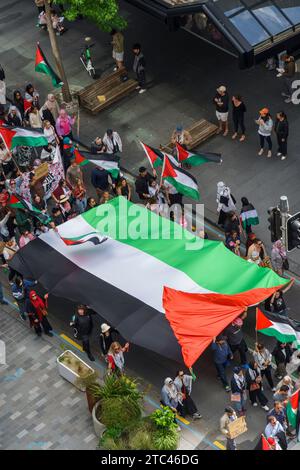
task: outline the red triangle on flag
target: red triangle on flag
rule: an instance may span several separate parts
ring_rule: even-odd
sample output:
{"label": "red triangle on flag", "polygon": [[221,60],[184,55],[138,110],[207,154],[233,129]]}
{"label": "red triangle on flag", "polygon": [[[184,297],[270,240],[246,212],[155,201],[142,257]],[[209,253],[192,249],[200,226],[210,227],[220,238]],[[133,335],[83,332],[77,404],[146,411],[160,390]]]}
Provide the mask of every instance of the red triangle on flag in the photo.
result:
{"label": "red triangle on flag", "polygon": [[7,148],[9,149],[11,148],[12,140],[14,136],[16,133],[14,130],[6,128],[2,126],[0,128],[0,136],[4,142]]}
{"label": "red triangle on flag", "polygon": [[168,157],[164,154],[164,165],[162,174],[162,178],[173,177],[171,178],[176,178],[177,176],[177,174],[172,165]]}
{"label": "red triangle on flag", "polygon": [[77,165],[81,165],[87,163],[87,159],[83,157],[77,149],[74,150],[75,160]]}
{"label": "red triangle on flag", "polygon": [[263,313],[259,308],[257,308],[256,325],[256,330],[261,330],[269,328],[273,326],[273,324]]}
{"label": "red triangle on flag", "polygon": [[267,440],[263,434],[262,437],[262,450],[270,451],[271,449],[269,444]]}
{"label": "red triangle on flag", "polygon": [[189,158],[190,153],[185,149],[177,142],[176,144],[178,155],[178,160],[179,162],[184,161]]}
{"label": "red triangle on flag", "polygon": [[35,61],[35,66],[39,65],[42,62],[44,62],[44,58],[40,49],[39,45],[37,45]]}

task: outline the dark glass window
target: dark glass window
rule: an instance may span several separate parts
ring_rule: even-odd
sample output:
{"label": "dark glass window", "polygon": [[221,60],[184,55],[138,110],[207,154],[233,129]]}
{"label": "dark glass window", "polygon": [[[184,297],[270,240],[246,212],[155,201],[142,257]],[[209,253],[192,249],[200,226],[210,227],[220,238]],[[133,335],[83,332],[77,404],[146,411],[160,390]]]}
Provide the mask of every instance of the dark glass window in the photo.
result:
{"label": "dark glass window", "polygon": [[277,0],[276,3],[278,6],[284,13],[294,25],[300,23],[300,0]]}
{"label": "dark glass window", "polygon": [[261,22],[272,35],[278,34],[290,28],[291,24],[288,21],[280,12],[278,8],[269,2],[253,8],[252,11],[254,14]]}

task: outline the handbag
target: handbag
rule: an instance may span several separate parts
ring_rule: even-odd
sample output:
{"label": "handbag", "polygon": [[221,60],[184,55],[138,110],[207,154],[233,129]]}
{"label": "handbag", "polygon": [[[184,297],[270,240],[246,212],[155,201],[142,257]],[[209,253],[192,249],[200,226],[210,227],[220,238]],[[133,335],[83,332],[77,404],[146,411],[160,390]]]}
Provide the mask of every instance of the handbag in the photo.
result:
{"label": "handbag", "polygon": [[251,383],[253,384],[250,384],[250,386],[249,390],[252,391],[258,390],[260,388],[259,384],[255,383]]}

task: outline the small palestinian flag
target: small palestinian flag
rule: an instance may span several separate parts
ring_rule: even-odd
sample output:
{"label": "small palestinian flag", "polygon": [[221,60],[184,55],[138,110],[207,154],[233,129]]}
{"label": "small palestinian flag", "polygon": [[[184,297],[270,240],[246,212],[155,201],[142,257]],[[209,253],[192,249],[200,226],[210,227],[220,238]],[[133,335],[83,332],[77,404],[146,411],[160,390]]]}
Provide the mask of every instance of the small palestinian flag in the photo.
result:
{"label": "small palestinian flag", "polygon": [[31,110],[32,105],[32,101],[30,101],[26,99],[24,99],[23,102],[24,108],[24,112],[26,113],[30,108]]}
{"label": "small palestinian flag", "polygon": [[18,209],[25,209],[29,212],[32,217],[34,217],[40,221],[43,225],[47,225],[51,220],[52,219],[48,216],[50,215],[45,214],[38,209],[29,202],[20,196],[18,195],[13,194],[8,201],[7,204],[11,207]]}
{"label": "small palestinian flag", "polygon": [[196,154],[185,149],[178,143],[176,143],[177,153],[178,157],[178,161],[181,163],[186,163],[192,166],[196,166],[205,163],[213,162],[214,163],[222,163],[222,161],[221,154],[217,153],[211,153],[209,152]]}
{"label": "small palestinian flag", "polygon": [[276,314],[257,308],[256,325],[256,330],[263,334],[274,337],[279,341],[283,343],[290,342],[295,342],[299,350],[300,348],[300,327],[287,317],[279,316]]}
{"label": "small palestinian flag", "polygon": [[95,154],[88,152],[84,151],[80,151],[77,149],[76,148],[74,152],[75,160],[78,165],[83,166],[89,163],[92,163],[99,167],[103,168],[109,172],[113,178],[117,179],[120,171],[119,167],[119,163],[120,157],[110,154]]}
{"label": "small palestinian flag", "polygon": [[7,126],[0,126],[0,135],[8,149],[12,149],[17,146],[25,146],[32,147],[47,146],[48,142],[44,134],[40,132],[30,128],[26,128]]}
{"label": "small palestinian flag", "polygon": [[288,421],[291,426],[296,430],[297,438],[298,442],[300,439],[300,432],[299,434],[300,428],[300,401],[299,397],[300,393],[300,389],[299,389],[291,395],[288,402],[286,409]]}
{"label": "small palestinian flag", "polygon": [[261,450],[266,451],[270,451],[271,449],[270,445],[269,445],[268,441],[264,435],[262,435],[261,438]]}
{"label": "small palestinian flag", "polygon": [[178,193],[185,195],[193,199],[198,200],[199,198],[199,193],[197,181],[191,174],[175,165],[169,158],[165,153],[164,158],[164,163],[162,171],[162,180],[167,180],[170,184],[174,186]]}
{"label": "small palestinian flag", "polygon": [[141,142],[140,143],[149,161],[152,168],[154,169],[159,167],[163,165],[164,154],[158,149],[149,146]]}
{"label": "small palestinian flag", "polygon": [[240,220],[244,230],[246,230],[246,227],[252,225],[257,225],[259,224],[259,220],[258,215],[256,210],[252,204],[248,204],[245,210],[242,209],[242,211],[240,215]]}
{"label": "small palestinian flag", "polygon": [[91,232],[89,233],[84,235],[71,238],[67,238],[60,236],[61,240],[68,246],[72,246],[79,245],[83,244],[87,242],[91,242],[94,245],[98,245],[104,242],[109,238],[101,236],[96,232]]}
{"label": "small palestinian flag", "polygon": [[35,61],[35,71],[41,73],[43,73],[50,76],[52,81],[53,86],[57,88],[62,86],[64,84],[49,64],[44,54],[39,45],[38,43],[37,45]]}

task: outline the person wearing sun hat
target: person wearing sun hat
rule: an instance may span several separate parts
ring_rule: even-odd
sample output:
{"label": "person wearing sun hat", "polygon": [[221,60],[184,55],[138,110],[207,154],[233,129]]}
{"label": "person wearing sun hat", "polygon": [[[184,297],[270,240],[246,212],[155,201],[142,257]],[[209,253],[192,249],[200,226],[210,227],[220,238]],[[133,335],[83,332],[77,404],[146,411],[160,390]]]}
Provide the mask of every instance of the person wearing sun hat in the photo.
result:
{"label": "person wearing sun hat", "polygon": [[258,131],[260,142],[260,149],[257,155],[263,155],[264,151],[264,145],[266,139],[268,146],[268,151],[267,156],[269,159],[272,155],[272,144],[271,135],[273,127],[273,122],[268,108],[262,108],[259,112],[259,118],[254,122],[259,125]]}
{"label": "person wearing sun hat", "polygon": [[218,128],[217,134],[223,132],[223,136],[227,136],[228,132],[228,120],[229,102],[229,98],[226,87],[223,84],[216,89],[216,94],[213,101],[215,105],[216,109],[216,116],[218,120],[219,126],[219,130]]}
{"label": "person wearing sun hat", "polygon": [[119,333],[120,332],[116,329],[105,323],[101,323],[101,331],[99,341],[100,339],[100,346],[102,353],[103,356],[106,357],[112,343],[118,341],[117,335],[118,337]]}

